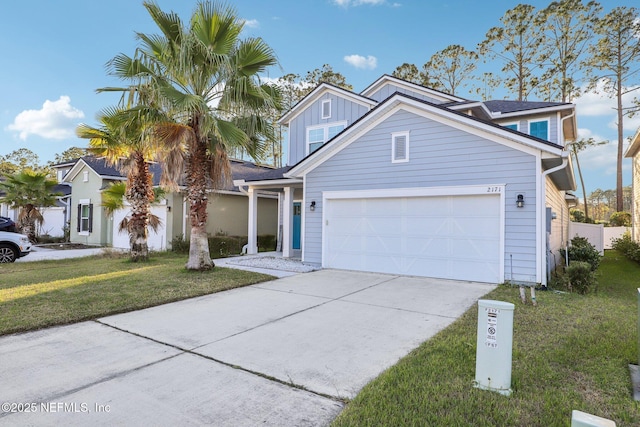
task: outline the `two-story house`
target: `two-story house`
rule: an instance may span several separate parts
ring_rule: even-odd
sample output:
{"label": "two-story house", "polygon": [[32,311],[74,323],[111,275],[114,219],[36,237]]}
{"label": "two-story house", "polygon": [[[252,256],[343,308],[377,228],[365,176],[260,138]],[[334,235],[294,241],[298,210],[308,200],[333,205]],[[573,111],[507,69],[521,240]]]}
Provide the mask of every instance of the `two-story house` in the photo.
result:
{"label": "two-story house", "polygon": [[471,101],[385,75],[358,94],[327,84],[320,84],[280,119],[288,128],[290,166],[268,179],[235,181],[249,196],[249,252],[256,252],[255,225],[260,214],[255,201],[259,191],[278,192],[283,257],[301,257],[303,262],[323,267],[496,283],[505,282],[546,285],[549,272],[560,259],[558,250],[566,244],[569,218],[568,207],[575,184],[567,143],[576,139],[575,105],[567,103],[501,101]]}

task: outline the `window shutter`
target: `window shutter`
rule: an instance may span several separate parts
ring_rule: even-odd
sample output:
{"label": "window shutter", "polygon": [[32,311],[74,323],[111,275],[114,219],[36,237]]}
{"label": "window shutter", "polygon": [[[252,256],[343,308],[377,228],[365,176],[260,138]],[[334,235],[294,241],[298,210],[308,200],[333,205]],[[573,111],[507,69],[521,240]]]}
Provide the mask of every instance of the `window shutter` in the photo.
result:
{"label": "window shutter", "polygon": [[88,231],[91,233],[92,232],[93,214],[93,204],[89,204],[89,227]]}
{"label": "window shutter", "polygon": [[394,160],[404,160],[407,158],[406,135],[395,136],[394,143]]}
{"label": "window shutter", "polygon": [[81,213],[82,208],[82,204],[78,204],[77,208],[78,213],[77,218],[77,232],[80,232],[81,228],[81,217],[82,211]]}

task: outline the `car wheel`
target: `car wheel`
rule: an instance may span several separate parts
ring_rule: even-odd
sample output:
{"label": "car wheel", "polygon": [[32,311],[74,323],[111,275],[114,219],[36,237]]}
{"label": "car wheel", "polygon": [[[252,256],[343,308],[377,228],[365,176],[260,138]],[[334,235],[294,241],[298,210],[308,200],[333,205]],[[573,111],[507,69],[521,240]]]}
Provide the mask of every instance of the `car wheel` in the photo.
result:
{"label": "car wheel", "polygon": [[17,257],[17,253],[15,249],[12,247],[6,244],[0,244],[0,263],[10,263],[15,261]]}

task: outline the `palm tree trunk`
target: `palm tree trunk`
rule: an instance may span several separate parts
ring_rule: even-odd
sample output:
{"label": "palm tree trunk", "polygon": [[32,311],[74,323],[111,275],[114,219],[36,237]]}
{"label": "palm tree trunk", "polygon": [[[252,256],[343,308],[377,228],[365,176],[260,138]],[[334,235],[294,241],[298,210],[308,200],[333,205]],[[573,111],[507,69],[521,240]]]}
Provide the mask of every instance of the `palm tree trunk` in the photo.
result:
{"label": "palm tree trunk", "polygon": [[[198,137],[198,141],[194,142],[195,147],[188,150],[190,154],[187,160],[186,170],[186,174],[188,193],[188,198],[190,203],[189,210],[189,215],[191,227],[189,258],[185,267],[189,270],[208,270],[214,268],[214,264],[210,257],[207,231],[206,227],[207,221],[207,205],[208,201],[207,192],[207,171],[209,170],[207,159],[207,141]],[[198,134],[196,126],[196,136]]]}
{"label": "palm tree trunk", "polygon": [[134,156],[134,160],[136,164],[134,173],[129,176],[128,183],[128,187],[126,196],[131,206],[132,213],[129,227],[130,251],[130,258],[132,262],[145,261],[149,260],[148,237],[149,209],[149,205],[153,198],[152,184],[148,166],[142,154],[137,152]]}

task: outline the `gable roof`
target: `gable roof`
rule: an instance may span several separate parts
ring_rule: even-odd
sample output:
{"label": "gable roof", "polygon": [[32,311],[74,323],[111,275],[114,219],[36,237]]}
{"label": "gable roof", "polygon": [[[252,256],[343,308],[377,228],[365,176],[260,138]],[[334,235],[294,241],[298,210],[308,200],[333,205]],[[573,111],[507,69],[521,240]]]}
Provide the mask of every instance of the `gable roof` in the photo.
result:
{"label": "gable roof", "polygon": [[341,132],[328,142],[293,166],[285,176],[291,178],[300,177],[312,170],[344,148],[389,115],[402,108],[438,121],[452,123],[471,133],[480,134],[484,137],[499,142],[512,145],[523,151],[533,153],[536,149],[547,153],[550,157],[560,159],[563,155],[563,146],[507,128],[488,121],[453,110],[441,105],[433,103],[401,93],[395,93]]}
{"label": "gable roof", "polygon": [[465,102],[467,99],[456,96],[434,89],[411,82],[386,74],[378,79],[362,91],[361,95],[369,97],[370,96],[386,84],[391,83],[397,86],[403,87],[415,92],[421,93],[430,97],[441,100],[443,102]]}
{"label": "gable roof", "polygon": [[356,103],[363,105],[368,108],[373,108],[378,102],[374,100],[337,86],[327,83],[321,83],[288,111],[278,120],[278,123],[285,124],[290,122],[299,114],[305,110],[306,106],[314,102],[327,92],[332,93]]}
{"label": "gable roof", "polygon": [[525,111],[530,112],[537,109],[556,109],[556,107],[563,107],[560,109],[568,108],[572,108],[574,104],[559,102],[541,102],[505,100],[489,100],[484,102],[485,105],[492,114],[506,114]]}
{"label": "gable roof", "polygon": [[[281,178],[284,171],[290,169],[288,167],[277,169],[270,167],[257,165],[251,162],[239,160],[230,160],[232,175],[231,181],[239,179],[255,180]],[[91,156],[86,156],[79,159],[71,170],[64,178],[64,182],[71,182],[84,166],[87,166],[103,179],[114,180],[126,180],[126,178],[116,167],[109,164],[104,158]],[[153,185],[156,186],[160,185],[161,167],[160,163],[150,163],[150,171],[153,176]],[[220,190],[233,191],[239,191],[238,188],[229,182]]]}

